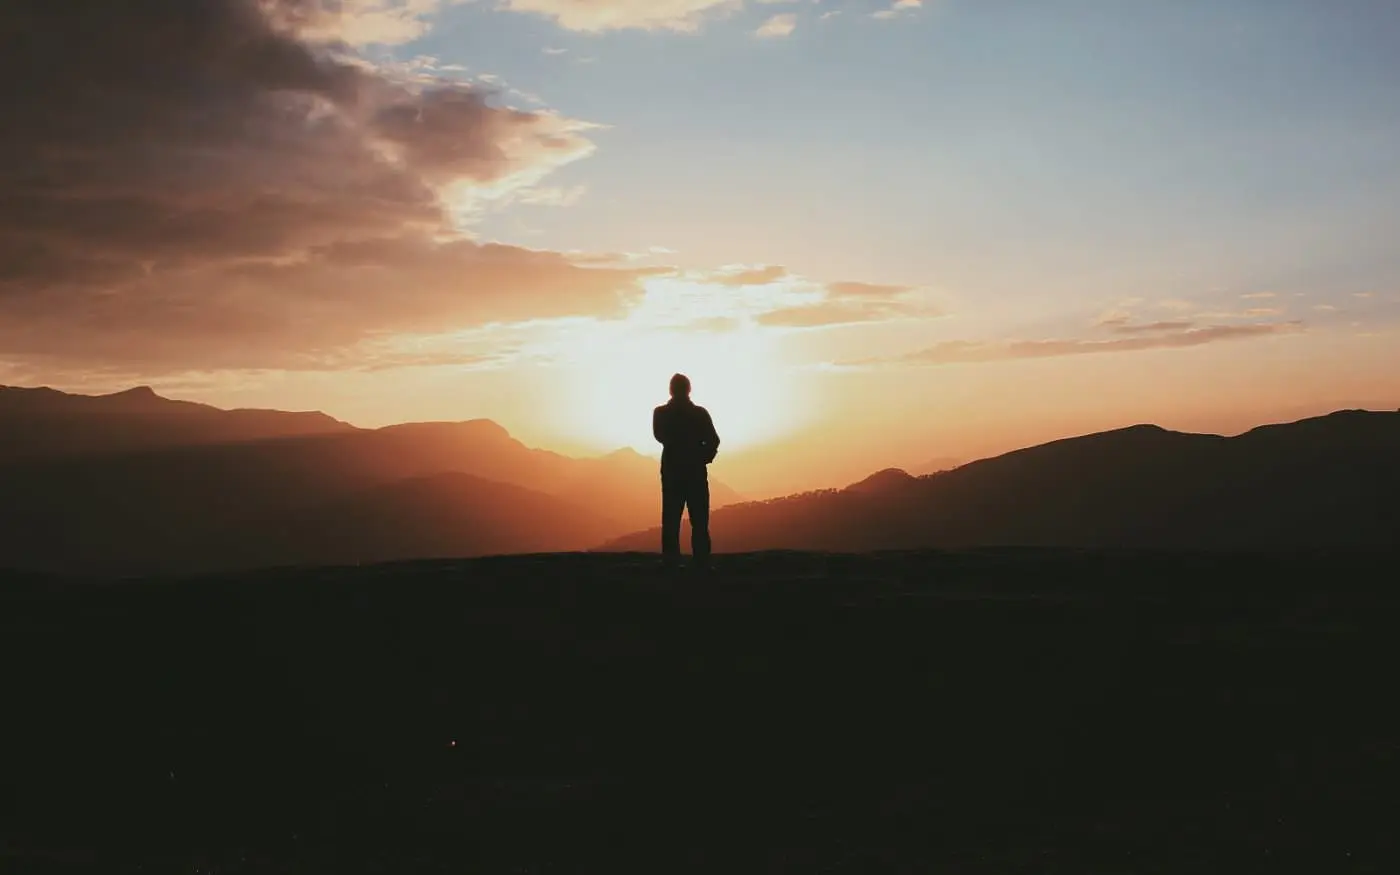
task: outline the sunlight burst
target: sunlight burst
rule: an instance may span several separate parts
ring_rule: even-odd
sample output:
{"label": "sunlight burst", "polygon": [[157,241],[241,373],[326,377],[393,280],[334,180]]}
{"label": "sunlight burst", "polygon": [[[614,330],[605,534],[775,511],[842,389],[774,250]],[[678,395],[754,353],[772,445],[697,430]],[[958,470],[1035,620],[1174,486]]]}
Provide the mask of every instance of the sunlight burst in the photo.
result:
{"label": "sunlight burst", "polygon": [[572,358],[576,384],[570,395],[578,405],[573,418],[600,448],[631,447],[647,454],[659,450],[651,434],[651,410],[666,401],[668,380],[675,371],[687,374],[692,380],[695,402],[709,408],[727,451],[780,437],[799,426],[800,405],[796,404],[792,381],[775,354],[771,336],[759,331],[742,329],[720,332],[646,328],[633,324],[600,327],[596,335],[582,339]]}

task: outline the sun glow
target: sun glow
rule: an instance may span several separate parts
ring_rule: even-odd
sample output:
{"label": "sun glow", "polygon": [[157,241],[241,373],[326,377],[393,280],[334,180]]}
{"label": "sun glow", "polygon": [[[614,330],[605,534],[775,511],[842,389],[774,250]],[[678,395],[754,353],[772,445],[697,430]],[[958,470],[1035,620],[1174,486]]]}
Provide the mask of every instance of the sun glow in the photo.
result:
{"label": "sun glow", "polygon": [[667,384],[672,373],[686,373],[692,380],[694,401],[710,410],[726,451],[749,446],[786,435],[800,426],[801,405],[797,403],[794,381],[777,356],[773,336],[753,327],[733,327],[726,330],[700,330],[653,327],[630,319],[619,323],[595,323],[579,333],[567,357],[571,376],[570,417],[580,436],[603,451],[629,446],[643,453],[655,453],[659,449],[651,433],[651,409],[667,400]]}
{"label": "sun glow", "polygon": [[574,419],[600,448],[631,447],[647,454],[659,449],[651,434],[651,410],[666,400],[669,377],[677,371],[689,375],[693,385],[693,400],[710,410],[727,451],[780,437],[796,427],[793,397],[784,372],[772,352],[770,340],[757,331],[718,332],[652,331],[634,328],[591,346],[578,363],[579,384],[572,395],[580,404]]}

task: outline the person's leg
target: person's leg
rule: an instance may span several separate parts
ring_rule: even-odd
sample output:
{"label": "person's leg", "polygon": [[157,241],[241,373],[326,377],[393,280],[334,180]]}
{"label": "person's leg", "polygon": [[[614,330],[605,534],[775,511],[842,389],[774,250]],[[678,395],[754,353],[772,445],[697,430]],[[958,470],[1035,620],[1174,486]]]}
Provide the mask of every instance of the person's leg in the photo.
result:
{"label": "person's leg", "polygon": [[711,540],[709,524],[710,499],[707,472],[703,469],[691,480],[687,494],[688,512],[692,533],[692,553],[697,563],[705,567],[709,564],[711,549]]}
{"label": "person's leg", "polygon": [[684,492],[674,477],[668,477],[663,474],[662,479],[662,548],[663,560],[669,564],[678,563],[680,556],[679,534],[684,505]]}

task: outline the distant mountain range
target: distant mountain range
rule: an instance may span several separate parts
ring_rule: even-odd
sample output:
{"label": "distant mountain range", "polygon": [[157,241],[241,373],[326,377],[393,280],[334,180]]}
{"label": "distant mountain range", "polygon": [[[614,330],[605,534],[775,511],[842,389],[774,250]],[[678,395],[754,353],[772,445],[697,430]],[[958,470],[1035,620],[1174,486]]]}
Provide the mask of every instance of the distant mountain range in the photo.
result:
{"label": "distant mountain range", "polygon": [[355,427],[318,412],[298,413],[251,409],[225,410],[202,404],[165,399],[146,386],[104,396],[73,395],[46,388],[21,388],[0,386],[0,464],[29,459],[104,454],[307,435],[353,432]]}
{"label": "distant mountain range", "polygon": [[[848,487],[732,506],[716,512],[711,520],[717,550],[739,552],[766,549],[851,551],[996,546],[1262,550],[1339,547],[1393,547],[1400,543],[1400,412],[1344,411],[1288,424],[1264,426],[1235,437],[1180,433],[1145,425],[1056,441],[917,478],[899,469],[884,470]],[[609,542],[603,550],[651,550],[660,533],[652,529]]]}
{"label": "distant mountain range", "polygon": [[[527,447],[490,420],[408,424],[364,430],[319,413],[219,409],[162,398],[146,387],[99,397],[0,386],[0,568],[107,575],[220,571],[284,564],[318,565],[523,552],[657,550],[659,487],[656,461],[627,449],[595,458],[575,458]],[[1098,548],[1274,549],[1300,547],[1395,546],[1400,536],[1400,412],[1345,411],[1228,437],[1178,433],[1147,425],[1067,439],[965,464],[937,458],[926,467],[947,470],[918,476],[891,467],[848,487],[747,504],[723,483],[713,483],[715,547],[722,553],[776,548],[845,551],[1021,545]]]}
{"label": "distant mountain range", "polygon": [[[48,389],[0,388],[0,567],[66,572],[131,573],[210,571],[278,564],[327,564],[515,552],[578,550],[650,524],[660,515],[658,463],[629,449],[588,459],[528,448],[491,420],[408,424],[364,430],[319,413],[231,410],[165,399],[145,387],[105,396],[72,395]],[[740,497],[718,481],[712,487],[716,507]]]}

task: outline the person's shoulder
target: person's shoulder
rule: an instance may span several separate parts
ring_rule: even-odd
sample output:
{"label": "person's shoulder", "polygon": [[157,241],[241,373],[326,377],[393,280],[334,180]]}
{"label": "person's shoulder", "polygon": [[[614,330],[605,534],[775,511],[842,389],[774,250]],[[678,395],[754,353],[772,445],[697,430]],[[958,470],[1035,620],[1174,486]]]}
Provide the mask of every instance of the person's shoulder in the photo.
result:
{"label": "person's shoulder", "polygon": [[660,404],[654,408],[654,414],[660,414],[668,409],[668,405],[664,404]]}
{"label": "person's shoulder", "polygon": [[703,406],[695,405],[695,410],[697,414],[706,417],[710,417],[709,411]]}

